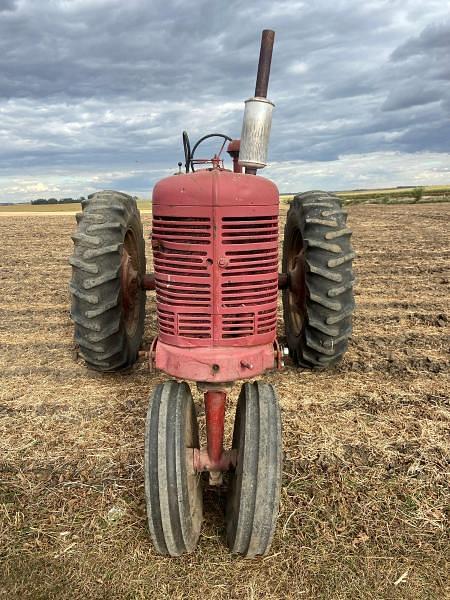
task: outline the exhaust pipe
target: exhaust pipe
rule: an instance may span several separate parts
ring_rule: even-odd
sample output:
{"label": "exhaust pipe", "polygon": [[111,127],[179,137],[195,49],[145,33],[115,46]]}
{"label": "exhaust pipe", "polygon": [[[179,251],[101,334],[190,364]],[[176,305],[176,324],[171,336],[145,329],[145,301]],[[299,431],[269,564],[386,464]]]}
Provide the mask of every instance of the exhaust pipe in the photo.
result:
{"label": "exhaust pipe", "polygon": [[262,35],[259,61],[255,92],[255,96],[245,101],[245,108],[241,135],[239,159],[239,165],[246,168],[246,173],[255,174],[257,169],[264,168],[267,164],[267,157],[272,118],[272,113],[274,105],[267,97],[268,86],[275,32],[270,30],[263,30]]}

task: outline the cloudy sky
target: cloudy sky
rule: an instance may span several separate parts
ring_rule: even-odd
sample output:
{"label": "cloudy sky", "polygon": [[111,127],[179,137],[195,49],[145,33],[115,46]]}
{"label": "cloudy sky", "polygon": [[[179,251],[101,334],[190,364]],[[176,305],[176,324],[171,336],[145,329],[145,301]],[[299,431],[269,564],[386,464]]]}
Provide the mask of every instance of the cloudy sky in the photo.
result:
{"label": "cloudy sky", "polygon": [[193,140],[215,130],[239,137],[244,99],[253,94],[261,31],[264,27],[277,31],[268,96],[276,103],[269,156],[270,164],[264,174],[275,180],[281,191],[450,183],[450,0],[319,0],[313,1],[219,0],[0,0],[0,201],[21,201],[39,197],[84,195],[101,188],[117,189],[148,197],[156,180],[174,171],[182,158],[181,131],[186,128]]}

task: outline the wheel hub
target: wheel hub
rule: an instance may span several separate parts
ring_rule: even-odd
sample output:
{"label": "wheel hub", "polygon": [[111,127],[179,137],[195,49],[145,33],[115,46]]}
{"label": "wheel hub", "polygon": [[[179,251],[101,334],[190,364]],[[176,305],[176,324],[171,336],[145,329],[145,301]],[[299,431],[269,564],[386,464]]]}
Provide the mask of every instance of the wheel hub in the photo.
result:
{"label": "wheel hub", "polygon": [[136,298],[136,294],[138,287],[138,273],[133,267],[131,258],[126,249],[124,249],[121,262],[121,272],[122,274],[121,278],[122,298],[123,305],[126,311],[127,311],[133,308]]}
{"label": "wheel hub", "polygon": [[125,239],[122,253],[120,273],[121,273],[121,286],[122,304],[125,317],[125,326],[129,335],[133,334],[136,328],[139,316],[139,304],[138,299],[140,288],[140,277],[137,269],[138,261],[138,256],[136,244],[133,236],[128,232]]}
{"label": "wheel hub", "polygon": [[291,316],[295,335],[300,335],[302,328],[304,319],[306,295],[305,276],[305,253],[300,240],[301,248],[299,249],[297,244],[294,245],[289,262],[289,276],[288,293]]}

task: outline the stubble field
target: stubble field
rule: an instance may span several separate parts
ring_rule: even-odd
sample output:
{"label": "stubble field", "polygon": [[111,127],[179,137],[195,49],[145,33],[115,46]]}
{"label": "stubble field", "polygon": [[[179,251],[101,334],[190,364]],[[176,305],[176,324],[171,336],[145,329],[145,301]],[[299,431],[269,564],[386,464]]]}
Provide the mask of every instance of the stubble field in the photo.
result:
{"label": "stubble field", "polygon": [[[143,431],[149,393],[166,375],[149,373],[141,362],[130,373],[102,375],[89,371],[77,357],[69,313],[68,281],[74,216],[0,215],[0,596],[7,598],[84,598],[325,599],[445,599],[449,594],[450,407],[448,298],[449,292],[450,203],[406,206],[359,205],[349,208],[349,222],[354,231],[357,310],[350,349],[339,367],[329,372],[300,372],[291,367],[265,377],[278,388],[282,410],[285,459],[280,516],[271,552],[264,559],[246,560],[230,556],[224,542],[224,497],[212,491],[205,492],[205,519],[197,552],[177,560],[160,557],[153,550],[147,533],[143,485]],[[145,344],[156,334],[153,293],[148,296]],[[228,413],[228,436],[239,385],[234,388]],[[205,425],[199,393],[193,387],[201,425]],[[148,233],[150,216],[144,215]],[[279,333],[283,334],[280,310]]]}

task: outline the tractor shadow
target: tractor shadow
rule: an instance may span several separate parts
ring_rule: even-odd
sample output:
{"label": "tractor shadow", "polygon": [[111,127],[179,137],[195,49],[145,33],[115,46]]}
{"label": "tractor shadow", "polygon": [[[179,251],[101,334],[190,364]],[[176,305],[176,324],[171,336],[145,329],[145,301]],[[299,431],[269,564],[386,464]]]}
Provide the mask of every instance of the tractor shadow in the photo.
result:
{"label": "tractor shadow", "polygon": [[225,542],[226,534],[226,525],[225,521],[227,500],[228,482],[227,474],[224,474],[224,483],[220,486],[210,486],[208,480],[208,474],[204,473],[202,477],[203,489],[203,531],[206,536],[210,538],[218,538],[222,544]]}

